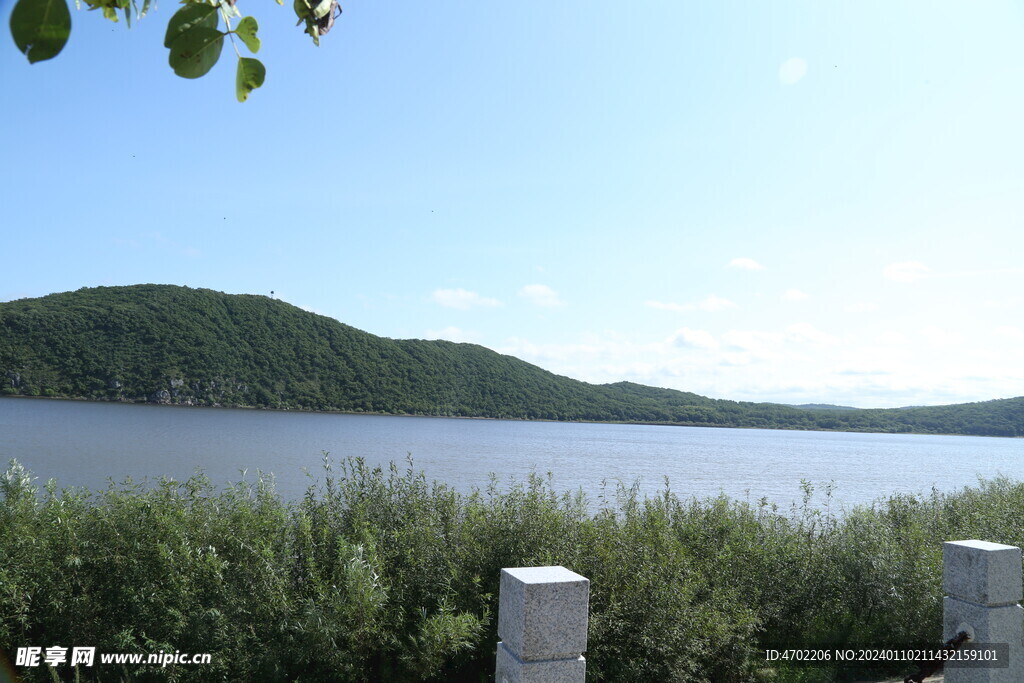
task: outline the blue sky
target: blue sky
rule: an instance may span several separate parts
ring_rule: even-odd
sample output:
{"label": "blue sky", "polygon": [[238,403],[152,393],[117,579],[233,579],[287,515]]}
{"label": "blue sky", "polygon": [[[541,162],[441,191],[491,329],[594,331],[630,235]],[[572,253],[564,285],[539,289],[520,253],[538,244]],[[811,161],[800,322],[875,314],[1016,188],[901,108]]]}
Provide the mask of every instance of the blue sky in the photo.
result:
{"label": "blue sky", "polygon": [[1024,9],[1011,2],[776,2],[342,3],[345,12],[317,49],[297,27],[290,7],[239,0],[259,20],[267,82],[243,105],[233,99],[234,57],[228,46],[211,74],[195,81],[180,79],[168,68],[162,33],[176,5],[164,2],[130,29],[74,9],[72,38],[57,59],[30,66],[6,36],[0,58],[4,103],[0,301],[100,285],[165,282],[237,293],[268,293],[378,335],[471,341],[588,382],[628,380],[739,400],[836,403],[867,407],[951,403],[1024,395]]}

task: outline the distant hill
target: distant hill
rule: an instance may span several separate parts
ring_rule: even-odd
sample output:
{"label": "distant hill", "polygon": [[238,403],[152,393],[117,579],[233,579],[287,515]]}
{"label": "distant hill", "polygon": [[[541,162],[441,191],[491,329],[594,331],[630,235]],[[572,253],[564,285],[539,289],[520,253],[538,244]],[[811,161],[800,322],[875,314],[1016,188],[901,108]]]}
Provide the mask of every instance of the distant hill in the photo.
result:
{"label": "distant hill", "polygon": [[841,411],[858,410],[856,407],[843,406],[828,404],[821,404],[812,403],[808,404],[800,404],[796,405],[788,404],[792,407],[808,410]]}
{"label": "distant hill", "polygon": [[0,304],[0,393],[7,395],[68,397],[103,400],[381,413],[531,419],[668,423],[681,425],[1024,436],[1024,397],[951,406],[877,410],[790,406],[711,399],[691,393],[624,382],[595,385],[557,375],[520,360],[476,345],[443,341],[397,340],[379,337],[266,296],[226,294],[209,290],[163,285],[89,288]]}

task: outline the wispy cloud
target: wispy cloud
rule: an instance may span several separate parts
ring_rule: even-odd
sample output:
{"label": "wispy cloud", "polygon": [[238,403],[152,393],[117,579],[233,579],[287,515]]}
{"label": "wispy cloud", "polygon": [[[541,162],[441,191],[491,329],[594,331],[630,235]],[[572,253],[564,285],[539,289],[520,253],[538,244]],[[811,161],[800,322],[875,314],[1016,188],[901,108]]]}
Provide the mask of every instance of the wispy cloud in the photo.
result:
{"label": "wispy cloud", "polygon": [[808,69],[808,63],[802,58],[795,57],[787,60],[780,65],[778,72],[778,77],[781,84],[788,86],[794,85],[800,81],[806,76]]}
{"label": "wispy cloud", "polygon": [[434,291],[431,296],[432,300],[441,306],[463,310],[474,308],[496,307],[502,305],[499,300],[482,296],[474,292],[458,288],[456,289],[439,289]]}
{"label": "wispy cloud", "polygon": [[651,300],[645,302],[645,307],[661,310],[676,312],[700,311],[715,312],[736,308],[736,304],[730,300],[713,295],[710,295],[699,302],[682,304],[670,302],[663,302]]}
{"label": "wispy cloud", "polygon": [[957,346],[963,344],[964,338],[960,332],[935,325],[930,325],[921,329],[920,333],[926,342],[934,346],[944,347]]}
{"label": "wispy cloud", "polygon": [[980,269],[973,269],[954,271],[936,272],[921,262],[915,261],[892,263],[883,270],[883,275],[888,279],[899,282],[915,282],[925,278],[988,278],[1000,276],[1015,276],[1024,275],[1024,268],[1015,267]]}
{"label": "wispy cloud", "polygon": [[883,269],[883,276],[887,279],[897,282],[910,283],[916,282],[930,274],[930,268],[921,262],[915,261],[908,261],[894,263],[887,266]]}
{"label": "wispy cloud", "polygon": [[747,270],[763,270],[764,266],[752,258],[746,257],[738,257],[731,260],[728,265],[731,267]]}
{"label": "wispy cloud", "polygon": [[523,287],[518,291],[518,295],[526,299],[535,306],[551,308],[565,306],[566,302],[560,298],[557,292],[547,285],[539,284],[531,284]]}
{"label": "wispy cloud", "polygon": [[983,306],[986,308],[995,309],[1011,309],[1020,306],[1024,301],[1024,297],[1014,296],[988,300],[983,302]]}
{"label": "wispy cloud", "polygon": [[950,273],[946,276],[953,277],[974,277],[985,276],[1008,275],[1019,275],[1024,274],[1024,268],[994,268],[988,269],[967,270]]}
{"label": "wispy cloud", "polygon": [[1016,326],[1005,325],[999,327],[995,330],[998,335],[1005,337],[1017,342],[1024,342],[1024,329]]}
{"label": "wispy cloud", "polygon": [[686,305],[669,302],[662,302],[653,300],[649,300],[644,303],[644,306],[650,308],[658,310],[663,310],[675,312],[682,312],[694,309]]}
{"label": "wispy cloud", "polygon": [[849,313],[866,313],[878,310],[878,305],[870,302],[856,302],[845,306],[844,310]]}
{"label": "wispy cloud", "polygon": [[587,334],[570,343],[534,343],[521,338],[507,340],[499,349],[560,374],[595,383],[629,380],[654,386],[670,387],[714,397],[741,400],[764,400],[789,403],[823,402],[872,407],[959,402],[1019,394],[1024,376],[1009,360],[1019,355],[1019,339],[1024,338],[1024,326],[1013,324],[985,331],[986,338],[1001,339],[1001,345],[992,353],[950,353],[961,340],[947,329],[876,330],[872,332],[846,331],[841,337],[807,321],[771,329],[734,329],[725,331],[684,327],[658,338],[628,332]]}
{"label": "wispy cloud", "polygon": [[781,343],[784,338],[782,334],[776,332],[747,330],[731,330],[722,337],[728,348],[750,351],[763,351],[770,347]]}
{"label": "wispy cloud", "polygon": [[783,300],[790,301],[802,301],[808,299],[809,295],[798,289],[787,289],[782,296]]}
{"label": "wispy cloud", "polygon": [[672,335],[670,342],[673,346],[713,350],[717,349],[721,346],[711,333],[704,330],[695,330],[687,328],[681,328]]}
{"label": "wispy cloud", "polygon": [[839,338],[820,330],[809,323],[795,323],[787,327],[785,331],[787,339],[791,341],[824,345],[832,345],[839,342]]}
{"label": "wispy cloud", "polygon": [[897,346],[909,343],[909,340],[905,333],[893,330],[886,330],[874,336],[874,341],[881,344],[889,346]]}

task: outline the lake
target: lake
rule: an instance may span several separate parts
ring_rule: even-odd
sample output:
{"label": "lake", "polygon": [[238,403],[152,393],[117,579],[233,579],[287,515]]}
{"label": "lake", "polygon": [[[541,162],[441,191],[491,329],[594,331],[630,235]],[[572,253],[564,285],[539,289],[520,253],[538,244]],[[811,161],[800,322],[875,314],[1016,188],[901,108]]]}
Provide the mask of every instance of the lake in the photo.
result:
{"label": "lake", "polygon": [[594,424],[327,414],[9,398],[0,398],[0,460],[18,459],[42,481],[52,477],[62,486],[106,487],[108,478],[143,480],[166,476],[181,480],[200,468],[218,485],[239,479],[243,469],[251,481],[257,470],[274,473],[278,490],[289,499],[301,496],[310,480],[306,473],[320,476],[323,450],[335,457],[360,456],[373,465],[401,462],[411,453],[417,469],[462,491],[486,487],[493,472],[504,487],[512,480],[524,481],[530,472],[551,473],[556,490],[581,488],[594,500],[602,493],[602,484],[639,482],[641,491],[649,495],[663,490],[665,476],[678,494],[703,498],[721,493],[753,502],[763,497],[784,507],[801,500],[800,480],[809,480],[819,488],[832,480],[837,485],[832,499],[847,507],[896,492],[927,493],[934,487],[947,492],[1000,474],[1024,480],[1024,440],[978,437],[810,432],[609,424]]}

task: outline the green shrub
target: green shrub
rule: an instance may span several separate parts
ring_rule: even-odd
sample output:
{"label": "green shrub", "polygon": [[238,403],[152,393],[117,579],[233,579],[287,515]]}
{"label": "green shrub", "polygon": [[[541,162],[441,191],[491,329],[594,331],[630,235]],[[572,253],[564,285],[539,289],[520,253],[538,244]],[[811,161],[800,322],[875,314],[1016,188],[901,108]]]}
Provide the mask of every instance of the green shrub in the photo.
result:
{"label": "green shrub", "polygon": [[[999,478],[956,493],[893,497],[835,515],[827,486],[823,505],[814,504],[814,488],[805,482],[803,504],[786,511],[727,499],[683,500],[667,488],[656,498],[639,499],[637,488],[620,487],[593,505],[580,493],[557,493],[551,479],[538,476],[464,495],[426,478],[413,467],[372,468],[359,458],[332,463],[325,457],[325,477],[297,501],[282,501],[268,477],[218,490],[203,475],[146,487],[129,482],[94,491],[35,487],[29,474],[14,460],[0,479],[0,648],[13,660],[17,646],[95,646],[98,652],[210,652],[209,665],[78,668],[81,680],[122,676],[148,680],[305,680],[309,681],[486,680],[493,673],[500,568],[558,563],[591,579],[588,679],[595,681],[807,681],[849,678],[863,671],[772,669],[758,652],[764,646],[889,647],[935,642],[941,631],[941,541],[971,537],[1024,546],[1024,530],[1017,521],[1024,504],[1024,485]],[[20,669],[26,680],[52,681],[48,667]],[[67,665],[56,672],[75,677]]]}

